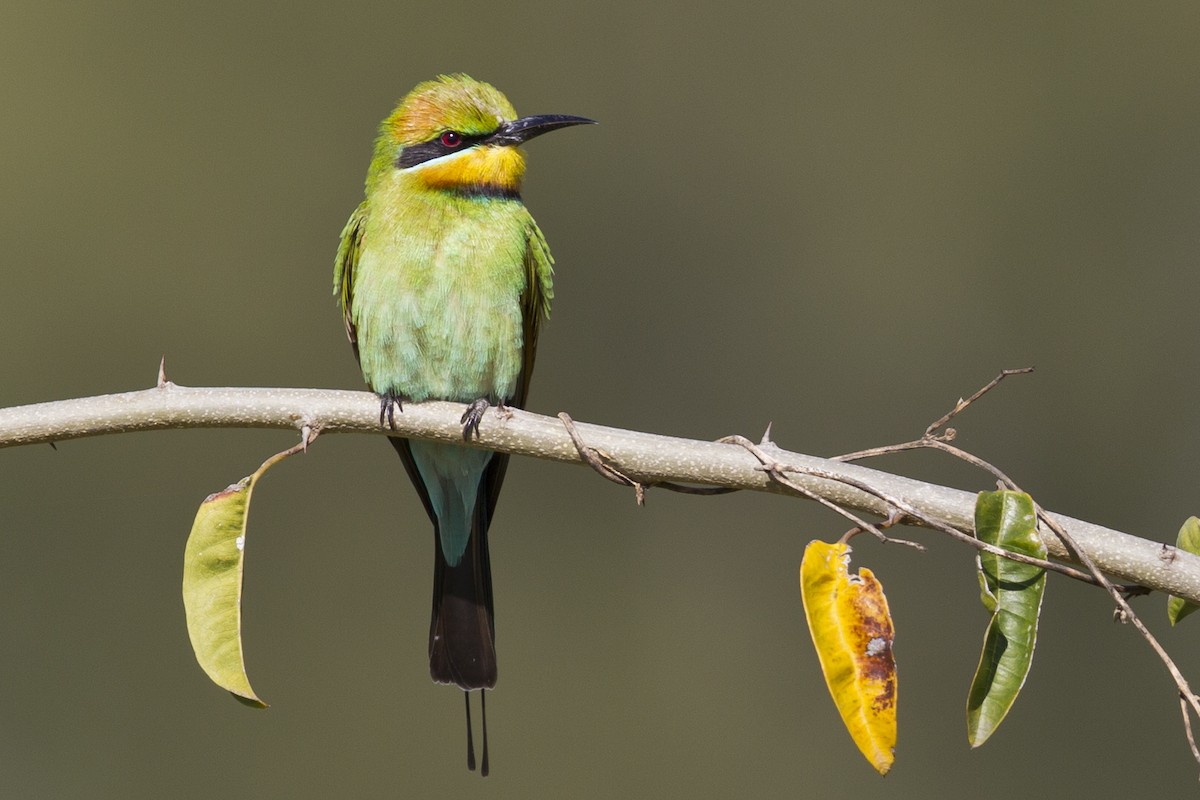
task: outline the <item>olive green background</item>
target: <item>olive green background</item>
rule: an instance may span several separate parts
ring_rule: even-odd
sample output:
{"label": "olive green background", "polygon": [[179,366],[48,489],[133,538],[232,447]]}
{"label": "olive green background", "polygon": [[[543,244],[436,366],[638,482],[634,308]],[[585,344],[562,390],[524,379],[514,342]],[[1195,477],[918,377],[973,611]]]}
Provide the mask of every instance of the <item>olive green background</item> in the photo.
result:
{"label": "olive green background", "polygon": [[[531,142],[525,197],[558,258],[556,314],[543,333],[530,408],[594,422],[698,438],[773,430],[783,447],[825,455],[908,439],[1002,368],[1035,365],[959,420],[960,443],[1009,471],[1047,507],[1167,542],[1197,506],[1195,457],[1200,431],[1196,298],[1200,224],[1200,7],[1193,2],[823,3],[161,3],[66,4],[9,0],[0,11],[1,406],[149,387],[164,353],[169,377],[183,385],[362,386],[329,289],[338,232],[358,201],[377,123],[416,81],[459,70],[501,87],[522,113],[572,113],[602,121]],[[1172,686],[1160,664],[1098,591],[1052,578],[1033,673],[1008,721],[980,752],[966,746],[964,703],[986,624],[968,550],[927,531],[928,554],[857,540],[855,558],[883,580],[898,627],[900,738],[893,774],[877,777],[840,727],[804,627],[795,574],[806,541],[839,536],[845,522],[812,504],[763,494],[698,499],[652,491],[647,506],[583,469],[516,460],[492,532],[501,681],[488,701],[494,775],[485,782],[464,769],[461,695],[429,681],[425,654],[432,561],[430,528],[393,452],[381,439],[334,435],[272,471],[257,489],[248,545],[245,633],[251,681],[272,708],[248,710],[208,683],[189,651],[179,587],[184,541],[198,503],[294,441],[283,432],[147,432],[0,452],[0,796],[37,798],[462,797],[950,797],[1185,796],[1197,785]],[[990,487],[984,476],[933,454],[912,454],[876,466],[973,490]],[[1136,602],[1193,679],[1200,680],[1197,623],[1167,631],[1161,596]]]}

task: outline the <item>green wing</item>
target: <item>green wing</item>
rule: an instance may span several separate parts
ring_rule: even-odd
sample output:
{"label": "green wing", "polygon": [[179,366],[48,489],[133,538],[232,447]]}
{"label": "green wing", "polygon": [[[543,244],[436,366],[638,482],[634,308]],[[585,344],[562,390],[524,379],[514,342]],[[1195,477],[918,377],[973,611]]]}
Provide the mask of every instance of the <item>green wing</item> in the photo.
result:
{"label": "green wing", "polygon": [[352,315],[353,273],[360,253],[362,238],[367,216],[367,204],[364,200],[352,214],[342,232],[334,266],[333,283],[333,294],[338,297],[348,338],[358,359],[357,337]]}
{"label": "green wing", "polygon": [[[544,237],[534,221],[530,217],[526,233],[526,250],[525,257],[526,285],[520,299],[523,321],[523,367],[517,383],[514,397],[506,399],[506,404],[516,408],[524,408],[536,354],[537,340],[542,320],[549,317],[553,291],[553,260]],[[488,499],[487,508],[489,519],[494,512],[509,460],[509,455],[498,453],[490,460],[481,483]]]}
{"label": "green wing", "polygon": [[549,317],[553,293],[553,261],[546,240],[535,222],[530,217],[526,235],[526,252],[525,257],[526,285],[520,300],[523,320],[523,367],[517,383],[516,395],[510,403],[517,408],[524,408],[536,354],[537,341],[542,320]]}

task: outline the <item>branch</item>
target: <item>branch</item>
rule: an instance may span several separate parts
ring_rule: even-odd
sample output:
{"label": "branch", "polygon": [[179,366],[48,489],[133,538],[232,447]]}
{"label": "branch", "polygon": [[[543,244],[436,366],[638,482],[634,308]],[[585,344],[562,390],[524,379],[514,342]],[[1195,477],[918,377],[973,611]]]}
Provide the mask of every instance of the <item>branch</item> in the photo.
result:
{"label": "branch", "polygon": [[[0,448],[143,430],[195,428],[271,428],[321,434],[345,432],[387,434],[379,425],[379,399],[367,391],[270,388],[196,388],[161,381],[159,386],[146,390],[0,409]],[[648,486],[668,482],[720,486],[798,496],[795,490],[773,479],[756,458],[739,445],[676,438],[575,422],[577,435],[628,478]],[[880,496],[893,497],[948,526],[969,532],[973,525],[975,494],[846,463],[789,452],[767,441],[758,447],[807,492],[845,507],[887,518],[892,510]],[[464,443],[460,421],[465,405],[443,402],[408,404],[395,417],[394,435],[442,441],[580,465],[586,463],[561,420],[513,409],[509,418],[489,409],[476,437]],[[1050,514],[1106,574],[1200,603],[1200,558],[1176,548],[1061,515]],[[1073,560],[1058,537],[1048,532],[1044,541],[1054,558]],[[871,485],[873,494],[850,484]]]}

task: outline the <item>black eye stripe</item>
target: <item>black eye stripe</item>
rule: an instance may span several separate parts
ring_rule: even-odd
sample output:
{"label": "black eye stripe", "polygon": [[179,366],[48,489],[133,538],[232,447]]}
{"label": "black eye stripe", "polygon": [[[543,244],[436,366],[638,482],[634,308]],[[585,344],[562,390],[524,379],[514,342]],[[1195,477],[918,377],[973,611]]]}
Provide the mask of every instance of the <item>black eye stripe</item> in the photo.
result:
{"label": "black eye stripe", "polygon": [[479,134],[475,135],[459,134],[459,143],[451,148],[442,143],[442,136],[449,131],[443,131],[431,140],[407,147],[402,150],[395,162],[397,168],[410,168],[430,160],[452,153],[464,150],[488,138],[489,134]]}

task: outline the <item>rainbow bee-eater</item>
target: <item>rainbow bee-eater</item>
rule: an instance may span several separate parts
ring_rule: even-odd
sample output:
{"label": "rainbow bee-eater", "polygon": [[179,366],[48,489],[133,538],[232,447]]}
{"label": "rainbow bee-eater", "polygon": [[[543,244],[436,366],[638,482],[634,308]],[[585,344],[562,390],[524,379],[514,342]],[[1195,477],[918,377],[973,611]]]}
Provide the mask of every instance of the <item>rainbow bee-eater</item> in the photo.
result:
{"label": "rainbow bee-eater", "polygon": [[[344,227],[335,263],[333,292],[339,297],[347,331],[367,384],[381,398],[380,425],[391,425],[403,402],[442,400],[469,403],[462,419],[464,440],[477,430],[488,406],[522,408],[526,400],[540,324],[549,313],[552,296],[552,260],[545,239],[519,197],[525,161],[519,144],[557,128],[594,122],[578,116],[547,115],[518,118],[511,103],[493,86],[459,74],[420,83],[382,123],[366,180],[365,198]],[[390,437],[434,526],[434,586],[428,650],[432,680],[461,687],[466,697],[469,768],[474,769],[469,692],[480,689],[483,741],[481,773],[488,772],[486,714],[482,690],[494,688],[497,677],[493,601],[487,537],[509,456],[450,444]]]}

